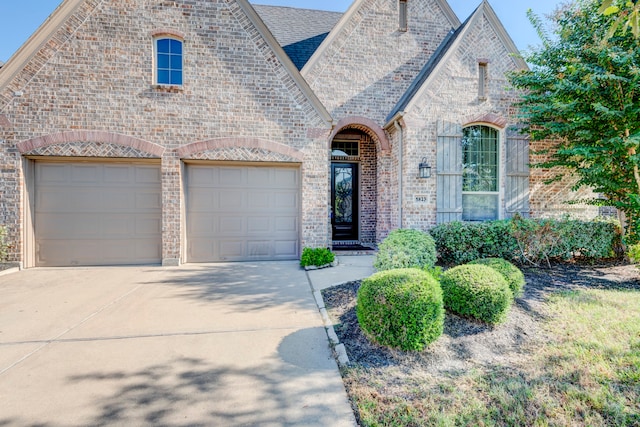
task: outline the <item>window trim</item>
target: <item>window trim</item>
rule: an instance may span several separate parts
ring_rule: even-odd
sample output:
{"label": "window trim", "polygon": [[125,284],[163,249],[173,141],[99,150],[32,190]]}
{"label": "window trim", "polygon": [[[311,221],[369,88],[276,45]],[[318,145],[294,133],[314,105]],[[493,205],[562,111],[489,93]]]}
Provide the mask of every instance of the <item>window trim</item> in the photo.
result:
{"label": "window trim", "polygon": [[[465,195],[477,195],[496,196],[496,217],[488,220],[498,220],[503,218],[504,214],[502,204],[503,195],[502,191],[503,185],[502,179],[505,174],[502,168],[506,167],[505,163],[502,158],[502,143],[504,139],[502,129],[501,129],[488,123],[481,122],[483,123],[469,123],[462,128],[463,136],[466,129],[473,127],[484,127],[495,131],[496,139],[496,175],[495,179],[496,183],[496,191],[472,191],[464,190],[464,169],[462,175],[461,196],[462,194],[463,199]],[[464,209],[462,215],[462,220],[468,222],[485,221],[487,220],[473,219],[464,219]],[[465,148],[462,146],[462,160],[464,160]],[[464,202],[462,202],[462,206],[464,206]]]}
{"label": "window trim", "polygon": [[[158,33],[153,35],[153,86],[157,88],[175,88],[179,89],[184,87],[184,39],[173,33]],[[172,40],[180,42],[181,45],[180,62],[181,83],[159,83],[158,78],[159,67],[158,60],[158,43],[163,40]],[[169,71],[173,70],[170,66]]]}
{"label": "window trim", "polygon": [[408,0],[399,0],[398,5],[399,8],[398,13],[398,30],[401,32],[408,32]]}

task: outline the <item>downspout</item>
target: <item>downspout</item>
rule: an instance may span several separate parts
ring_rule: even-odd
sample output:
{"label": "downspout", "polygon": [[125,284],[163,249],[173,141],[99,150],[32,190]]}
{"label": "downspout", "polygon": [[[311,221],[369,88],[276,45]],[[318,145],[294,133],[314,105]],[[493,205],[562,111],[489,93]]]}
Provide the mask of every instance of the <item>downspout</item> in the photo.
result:
{"label": "downspout", "polygon": [[398,194],[399,206],[399,228],[403,228],[403,191],[404,193],[403,184],[403,150],[404,140],[403,129],[401,125],[399,120],[395,120],[394,125],[399,135],[399,175],[398,180],[399,190]]}

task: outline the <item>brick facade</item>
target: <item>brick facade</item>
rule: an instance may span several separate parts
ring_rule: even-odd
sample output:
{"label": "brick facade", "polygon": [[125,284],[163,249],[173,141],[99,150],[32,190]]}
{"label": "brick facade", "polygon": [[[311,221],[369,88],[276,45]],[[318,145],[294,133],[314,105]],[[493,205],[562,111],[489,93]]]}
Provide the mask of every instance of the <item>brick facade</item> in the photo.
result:
{"label": "brick facade", "polygon": [[[161,158],[163,203],[163,259],[166,264],[181,262],[181,214],[182,186],[180,147],[197,142],[230,137],[240,141],[236,146],[191,153],[189,158],[197,159],[284,162],[300,163],[303,189],[301,245],[328,246],[327,202],[327,138],[331,128],[236,0],[207,0],[160,2],[154,0],[104,1],[85,0],[25,66],[0,93],[0,112],[10,124],[0,127],[0,159],[3,197],[0,203],[0,222],[7,227],[10,241],[15,243],[11,249],[10,261],[23,261],[22,237],[25,225],[22,210],[24,196],[23,156],[106,158]],[[165,28],[184,35],[184,85],[179,88],[159,88],[153,86],[153,33]],[[148,142],[163,149],[160,157],[119,141],[105,141],[104,134],[122,135],[127,138]],[[48,144],[35,144],[19,152],[19,143],[46,139],[70,131],[84,134],[74,140],[53,140]],[[275,146],[288,147],[300,155],[295,158],[282,150],[241,145],[242,138],[270,141]]]}
{"label": "brick facade", "polygon": [[[34,159],[146,159],[161,164],[162,196],[162,260],[167,266],[184,262],[184,164],[189,161],[296,164],[301,171],[300,247],[325,247],[331,245],[330,202],[331,140],[342,132],[356,132],[360,139],[360,195],[359,240],[363,243],[376,243],[397,227],[429,229],[437,223],[437,122],[444,121],[459,125],[484,124],[500,130],[500,217],[506,217],[505,182],[506,140],[517,120],[513,104],[519,94],[509,89],[506,73],[525,66],[490,6],[485,1],[462,26],[444,0],[417,0],[408,2],[408,31],[398,31],[398,0],[357,0],[299,74],[245,0],[66,0],[57,13],[42,27],[49,32],[30,57],[21,54],[0,70],[0,223],[8,228],[11,261],[33,265],[27,236],[34,232],[29,219],[33,186],[29,173]],[[546,187],[543,182],[552,172],[534,168],[530,175],[530,213],[536,217],[570,213],[583,217],[597,215],[597,208],[569,207],[562,202],[585,194],[570,192],[570,179]],[[174,34],[184,41],[184,83],[180,86],[156,86],[153,80],[153,37],[159,34]],[[433,178],[418,179],[418,164],[424,161],[432,166]],[[479,63],[486,67],[485,91],[479,91]],[[11,68],[19,58],[26,58],[20,70]],[[536,143],[531,150],[544,148],[546,143]],[[45,37],[42,28],[32,38]]]}

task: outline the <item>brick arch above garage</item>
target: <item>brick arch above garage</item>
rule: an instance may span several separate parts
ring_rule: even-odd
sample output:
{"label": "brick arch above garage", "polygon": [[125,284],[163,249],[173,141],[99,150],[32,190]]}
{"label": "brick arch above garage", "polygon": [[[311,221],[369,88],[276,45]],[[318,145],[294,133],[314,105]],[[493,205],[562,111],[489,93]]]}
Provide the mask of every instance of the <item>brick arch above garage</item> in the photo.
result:
{"label": "brick arch above garage", "polygon": [[46,135],[19,142],[16,146],[21,154],[26,155],[102,157],[160,158],[165,153],[165,148],[157,144],[127,135],[103,131],[77,130]]}
{"label": "brick arch above garage", "polygon": [[234,137],[225,137],[201,141],[192,143],[181,147],[176,150],[180,158],[187,159],[228,160],[273,161],[281,161],[302,162],[304,159],[304,153],[292,147],[276,142],[258,138]]}

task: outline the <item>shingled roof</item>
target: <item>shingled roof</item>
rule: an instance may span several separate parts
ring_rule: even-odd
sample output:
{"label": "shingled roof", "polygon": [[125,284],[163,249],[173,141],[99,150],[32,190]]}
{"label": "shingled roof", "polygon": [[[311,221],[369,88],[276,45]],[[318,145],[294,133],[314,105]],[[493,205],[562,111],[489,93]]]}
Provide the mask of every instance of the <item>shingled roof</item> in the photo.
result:
{"label": "shingled roof", "polygon": [[343,14],[338,12],[294,8],[290,7],[272,6],[251,4],[265,24],[299,70],[303,67],[336,24]]}

